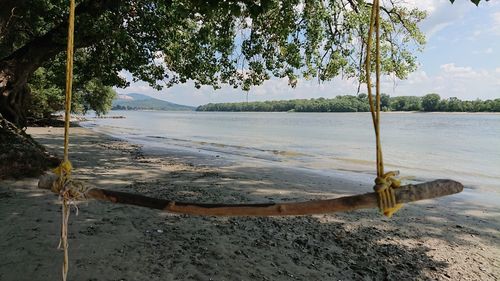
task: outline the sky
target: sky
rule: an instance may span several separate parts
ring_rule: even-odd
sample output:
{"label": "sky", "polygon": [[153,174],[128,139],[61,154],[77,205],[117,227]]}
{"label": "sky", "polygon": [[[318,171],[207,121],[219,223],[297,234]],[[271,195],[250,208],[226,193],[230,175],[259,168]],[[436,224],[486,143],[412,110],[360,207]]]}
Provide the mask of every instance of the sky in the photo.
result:
{"label": "sky", "polygon": [[[421,30],[425,33],[427,41],[423,52],[417,53],[418,69],[405,80],[395,80],[389,77],[383,77],[382,91],[392,96],[422,96],[429,93],[437,93],[443,98],[456,97],[466,100],[500,98],[500,0],[481,1],[478,8],[468,0],[458,0],[452,5],[449,0],[405,0],[405,5],[416,7],[427,11],[428,16],[420,25]],[[262,85],[252,88],[249,92],[249,101],[296,99],[305,99],[322,97],[329,98],[345,94],[356,94],[358,85],[356,81],[338,78],[320,84],[316,81],[299,80],[296,88],[292,89],[288,84],[288,80],[273,78]],[[195,106],[208,103],[225,102],[241,102],[246,100],[246,92],[227,86],[215,91],[210,87],[195,88],[192,82],[157,91],[143,82],[131,82],[130,86],[124,89],[116,89],[119,94],[139,93],[176,103]],[[131,78],[129,74],[124,73],[124,77]],[[361,91],[367,87],[362,85]]]}

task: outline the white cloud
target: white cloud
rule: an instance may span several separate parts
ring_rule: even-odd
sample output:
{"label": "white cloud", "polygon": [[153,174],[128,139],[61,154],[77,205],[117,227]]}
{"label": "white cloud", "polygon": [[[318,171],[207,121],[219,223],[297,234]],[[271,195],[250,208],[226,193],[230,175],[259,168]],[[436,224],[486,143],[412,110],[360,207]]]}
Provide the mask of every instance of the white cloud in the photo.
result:
{"label": "white cloud", "polygon": [[[421,10],[425,10],[427,13],[427,17],[420,25],[421,30],[425,33],[427,38],[429,38],[437,34],[441,31],[455,22],[460,20],[463,18],[467,11],[468,6],[458,2],[467,2],[465,1],[458,1],[453,5],[450,4],[449,0],[411,0],[404,2],[404,5],[411,8],[417,8]],[[469,2],[464,4],[470,4]]]}
{"label": "white cloud", "polygon": [[494,23],[499,24],[500,24],[500,12],[494,12],[492,16]]}
{"label": "white cloud", "polygon": [[430,76],[423,71],[419,70],[411,74],[408,80],[400,81],[396,93],[398,95],[415,95],[420,96],[431,92],[435,92],[439,94],[443,97],[458,97],[462,99],[473,99],[480,98],[485,99],[500,98],[500,93],[497,88],[500,83],[500,68],[493,70],[476,69],[468,66],[459,66],[454,63],[448,63],[440,66],[440,70],[437,74]]}
{"label": "white cloud", "polygon": [[417,85],[423,83],[424,83],[430,79],[426,72],[422,70],[420,70],[410,75],[410,77],[406,80],[403,82],[413,85]]}
{"label": "white cloud", "polygon": [[155,90],[149,86],[146,82],[144,82],[140,81],[142,82],[137,82],[133,83],[128,87],[127,87],[125,91],[121,90],[117,92],[121,93],[133,93],[156,92],[156,90]]}
{"label": "white cloud", "polygon": [[430,0],[409,0],[396,4],[401,4],[404,6],[411,8],[418,8],[418,9],[427,11],[430,14],[434,13],[438,8],[438,7],[443,5],[443,1],[439,2],[440,1]]}
{"label": "white cloud", "polygon": [[[485,9],[492,11],[500,5],[500,1],[482,1],[479,7],[477,7],[468,0],[456,1],[452,5],[449,0],[406,0],[405,2],[399,3],[411,8],[418,8],[418,9],[427,11],[427,18],[419,25],[421,29],[426,35],[428,39],[439,34],[448,27],[459,24],[463,24],[466,16],[475,12],[479,9]],[[479,25],[475,31],[470,35],[468,39],[472,39],[487,33],[492,30],[497,34],[500,35],[500,12],[494,12],[491,14],[492,28],[485,28],[485,25]]]}
{"label": "white cloud", "polygon": [[482,50],[474,51],[471,53],[478,54],[487,54],[485,55],[493,54],[493,48],[489,47],[487,48]]}
{"label": "white cloud", "polygon": [[475,71],[470,67],[465,67],[457,66],[453,63],[447,63],[449,64],[444,64],[439,67],[443,71],[442,75],[451,76],[455,78],[477,78],[481,75],[479,73]]}
{"label": "white cloud", "polygon": [[499,35],[500,35],[500,12],[496,12],[491,15],[492,20],[492,30],[494,34]]}

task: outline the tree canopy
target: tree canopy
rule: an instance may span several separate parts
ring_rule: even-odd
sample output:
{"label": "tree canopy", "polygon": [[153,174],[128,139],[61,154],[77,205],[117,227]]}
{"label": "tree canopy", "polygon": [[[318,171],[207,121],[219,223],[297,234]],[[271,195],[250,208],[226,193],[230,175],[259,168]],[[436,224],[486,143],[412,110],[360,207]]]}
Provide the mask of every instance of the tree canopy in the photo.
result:
{"label": "tree canopy", "polygon": [[[49,68],[41,67],[34,72],[30,80],[29,85],[31,93],[27,106],[28,117],[35,120],[42,119],[49,119],[53,113],[64,110],[65,90],[65,81],[63,73],[55,70],[60,70],[52,65]],[[112,87],[104,85],[100,80],[95,78],[87,81],[82,81],[76,75],[73,85],[72,112],[77,113],[84,114],[92,109],[99,116],[108,112],[111,108],[113,99],[117,96]]]}
{"label": "tree canopy", "polygon": [[[143,80],[158,89],[193,80],[196,86],[207,85],[217,88],[224,84],[247,89],[273,77],[287,77],[292,87],[299,77],[310,79],[328,80],[339,75],[364,79],[362,64],[369,19],[370,3],[363,1],[338,0],[334,1],[317,0],[309,1],[292,0],[282,1],[219,1],[179,0],[175,1],[145,0],[77,0],[75,39],[75,73],[83,84],[96,79],[103,85],[125,87],[128,82],[119,74],[126,70],[137,80]],[[62,59],[64,54],[67,22],[67,0],[35,0],[7,1],[3,0],[0,24],[0,71],[12,73],[10,85],[24,84],[39,67],[50,68],[53,62]],[[382,32],[382,43],[383,71],[404,78],[416,68],[415,50],[422,48],[426,40],[416,24],[425,18],[425,12],[395,4],[383,7]],[[11,92],[22,92],[21,88]],[[5,108],[0,113],[8,112]]]}
{"label": "tree canopy", "polygon": [[[245,90],[272,77],[288,78],[292,87],[297,83],[297,78],[328,80],[336,76],[351,77],[364,81],[363,64],[371,3],[363,0],[274,0],[266,1],[238,0],[212,1],[186,0],[77,0],[75,39],[75,73],[82,86],[92,81],[95,85],[125,87],[129,84],[121,74],[128,71],[135,80],[147,81],[156,90],[192,80],[197,88],[206,84],[218,89],[224,83]],[[22,118],[30,91],[27,85],[29,79],[36,80],[35,70],[43,67],[54,73],[54,62],[63,61],[67,30],[67,0],[0,0],[0,114],[18,123]],[[425,39],[417,24],[425,18],[425,12],[410,8],[397,2],[388,1],[381,9],[382,71],[403,79],[416,69],[415,51],[423,47]],[[48,78],[45,82],[60,85]],[[471,0],[478,5],[479,0]]]}
{"label": "tree canopy", "polygon": [[[363,1],[209,1],[169,1],[141,0],[131,1],[96,0],[90,1],[79,1],[75,34],[76,46],[81,48],[76,56],[80,71],[91,77],[98,77],[108,84],[125,86],[125,81],[118,75],[120,71],[127,70],[137,78],[148,82],[155,87],[193,80],[198,84],[217,86],[224,83],[245,87],[258,84],[272,76],[294,79],[298,76],[315,77],[326,80],[338,75],[357,76],[362,74],[359,64],[369,19],[369,4]],[[417,66],[409,45],[420,47],[426,42],[417,25],[425,16],[424,12],[399,6],[384,7],[386,14],[382,23],[385,61],[384,70],[403,78]],[[26,10],[16,9],[0,45],[1,52],[7,54],[26,44],[36,37],[46,37],[58,29],[65,29],[66,1],[32,0]],[[64,44],[65,33],[50,36],[49,44]]]}

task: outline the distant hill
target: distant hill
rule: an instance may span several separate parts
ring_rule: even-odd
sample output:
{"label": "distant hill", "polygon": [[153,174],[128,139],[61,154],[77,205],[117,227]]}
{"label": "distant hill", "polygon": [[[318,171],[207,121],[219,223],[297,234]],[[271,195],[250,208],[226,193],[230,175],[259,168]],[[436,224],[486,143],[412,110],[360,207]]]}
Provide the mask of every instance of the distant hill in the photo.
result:
{"label": "distant hill", "polygon": [[124,95],[118,95],[116,99],[112,102],[112,110],[153,110],[176,111],[194,111],[195,107],[177,104],[162,100],[150,97],[142,94],[136,93],[132,93]]}

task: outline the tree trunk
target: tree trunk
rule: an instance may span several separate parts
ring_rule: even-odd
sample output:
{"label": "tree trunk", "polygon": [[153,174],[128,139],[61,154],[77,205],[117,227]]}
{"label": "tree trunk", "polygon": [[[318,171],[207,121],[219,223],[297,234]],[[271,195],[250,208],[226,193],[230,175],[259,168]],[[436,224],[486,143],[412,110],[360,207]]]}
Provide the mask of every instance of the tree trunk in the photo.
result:
{"label": "tree trunk", "polygon": [[23,108],[25,104],[25,100],[29,95],[29,89],[27,86],[27,77],[31,74],[26,71],[23,73],[19,73],[13,65],[15,64],[10,61],[0,63],[0,113],[8,120],[20,127],[24,127],[26,119]]}
{"label": "tree trunk", "polygon": [[30,93],[30,91],[27,85],[29,79],[35,70],[48,60],[65,49],[65,43],[57,43],[60,39],[65,37],[62,30],[56,29],[40,37],[36,38],[0,61],[0,113],[6,119],[18,126],[23,127],[26,121],[24,110],[25,103]]}
{"label": "tree trunk", "polygon": [[[34,71],[52,58],[66,49],[67,27],[67,21],[64,21],[42,36],[35,38],[6,57],[0,57],[0,113],[8,120],[19,126],[25,126],[25,121],[24,106],[30,93],[27,83]],[[93,30],[88,30],[88,22],[98,17],[107,11],[113,11],[119,8],[124,2],[120,0],[92,0],[83,2],[77,6],[76,11],[77,18],[85,15],[81,20],[80,25],[75,26],[75,48],[79,48],[88,46],[105,38],[108,34],[103,34],[97,33]],[[0,7],[10,7],[11,1],[0,1]],[[1,18],[5,18],[4,13],[0,13]],[[0,19],[0,24],[4,24]],[[122,23],[118,20],[117,24]]]}

